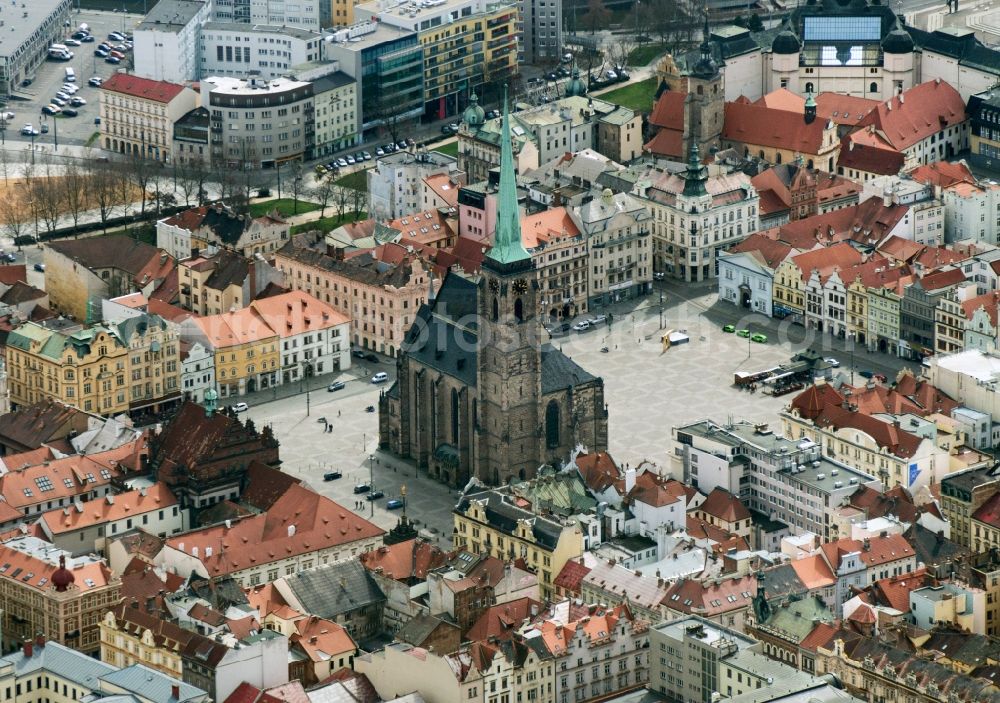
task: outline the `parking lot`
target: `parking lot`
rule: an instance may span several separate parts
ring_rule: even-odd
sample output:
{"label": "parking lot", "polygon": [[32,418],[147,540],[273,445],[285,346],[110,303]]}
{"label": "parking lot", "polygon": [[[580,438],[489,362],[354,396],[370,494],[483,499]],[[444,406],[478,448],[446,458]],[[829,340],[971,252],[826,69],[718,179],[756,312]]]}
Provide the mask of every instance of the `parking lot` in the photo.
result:
{"label": "parking lot", "polygon": [[[6,110],[14,113],[13,119],[8,119],[6,139],[30,142],[30,138],[19,134],[24,125],[31,124],[39,131],[42,124],[48,124],[49,133],[36,136],[35,146],[43,145],[47,151],[57,140],[62,144],[84,145],[99,129],[94,120],[99,116],[99,90],[86,83],[94,75],[106,79],[119,68],[126,66],[124,61],[117,66],[109,64],[93,54],[96,48],[113,31],[132,31],[141,20],[141,16],[110,12],[82,11],[73,15],[73,26],[66,28],[65,38],[69,37],[81,23],[87,23],[96,42],[68,47],[75,54],[70,61],[48,60],[41,64],[30,85],[16,89]],[[76,117],[46,116],[43,121],[41,111],[59,91],[65,80],[65,70],[68,66],[74,69],[80,89],[76,95],[86,100],[86,105],[76,108],[80,114]]]}

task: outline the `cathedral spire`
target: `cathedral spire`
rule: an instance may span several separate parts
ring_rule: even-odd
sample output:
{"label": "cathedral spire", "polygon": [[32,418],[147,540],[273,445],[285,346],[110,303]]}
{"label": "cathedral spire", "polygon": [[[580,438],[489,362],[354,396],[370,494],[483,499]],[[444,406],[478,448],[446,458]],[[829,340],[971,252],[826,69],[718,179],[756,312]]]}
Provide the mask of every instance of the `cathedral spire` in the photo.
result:
{"label": "cathedral spire", "polygon": [[707,170],[701,162],[700,151],[696,140],[692,139],[689,155],[688,167],[683,177],[685,182],[684,183],[683,195],[688,196],[698,196],[706,194]]}
{"label": "cathedral spire", "polygon": [[531,256],[524,248],[521,237],[520,218],[516,188],[511,138],[510,117],[505,87],[501,142],[500,171],[497,220],[493,247],[486,256],[487,262],[503,265],[507,265],[531,261]]}

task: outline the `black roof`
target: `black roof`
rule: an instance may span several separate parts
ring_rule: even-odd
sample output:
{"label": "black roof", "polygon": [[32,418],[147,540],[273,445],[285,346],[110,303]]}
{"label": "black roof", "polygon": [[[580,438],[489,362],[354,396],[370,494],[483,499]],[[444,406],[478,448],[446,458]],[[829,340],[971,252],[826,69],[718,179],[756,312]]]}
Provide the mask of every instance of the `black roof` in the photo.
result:
{"label": "black roof", "polygon": [[956,556],[968,555],[972,553],[969,549],[929,529],[918,523],[913,523],[903,536],[914,549],[917,561],[929,566],[933,566],[954,560]]}
{"label": "black roof", "polygon": [[948,27],[929,32],[912,27],[906,28],[917,47],[926,51],[932,51],[958,60],[960,65],[1000,74],[1000,52],[986,46],[976,38],[973,31],[965,28],[956,28]]}
{"label": "black roof", "polygon": [[[478,328],[476,322],[477,286],[473,280],[450,271],[446,276],[434,300],[422,306],[417,315],[417,319],[408,332],[404,344],[404,352],[409,358],[454,378],[471,388],[477,386]],[[547,344],[541,348],[541,391],[545,394],[591,382],[598,379],[553,347]]]}
{"label": "black roof", "polygon": [[533,536],[539,545],[551,551],[556,546],[563,527],[560,523],[519,508],[508,502],[509,496],[497,490],[487,490],[482,492],[464,495],[456,507],[457,512],[464,514],[473,500],[485,502],[485,511],[488,524],[506,534],[513,534],[519,520],[527,520],[531,523]]}

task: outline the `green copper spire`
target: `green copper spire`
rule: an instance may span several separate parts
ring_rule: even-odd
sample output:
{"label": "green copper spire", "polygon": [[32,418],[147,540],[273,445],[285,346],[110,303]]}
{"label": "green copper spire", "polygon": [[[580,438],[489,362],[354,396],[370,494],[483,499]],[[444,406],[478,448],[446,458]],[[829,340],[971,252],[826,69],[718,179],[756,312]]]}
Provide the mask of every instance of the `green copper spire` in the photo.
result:
{"label": "green copper spire", "polygon": [[493,247],[486,256],[486,260],[503,265],[508,265],[523,261],[531,261],[531,256],[524,248],[521,237],[520,220],[516,188],[510,125],[510,118],[505,87],[501,142],[500,174],[499,187],[498,212]]}
{"label": "green copper spire", "polygon": [[683,195],[688,196],[696,196],[705,195],[707,192],[705,184],[707,180],[707,170],[701,162],[699,149],[696,141],[692,139],[691,147],[689,153],[688,167],[683,177],[685,182],[684,184]]}

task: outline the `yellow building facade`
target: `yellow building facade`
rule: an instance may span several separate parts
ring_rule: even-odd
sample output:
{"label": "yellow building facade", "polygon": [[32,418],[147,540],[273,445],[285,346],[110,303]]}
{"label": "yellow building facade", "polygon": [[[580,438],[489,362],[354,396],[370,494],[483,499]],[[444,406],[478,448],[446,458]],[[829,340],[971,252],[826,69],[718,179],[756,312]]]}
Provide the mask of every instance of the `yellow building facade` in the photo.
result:
{"label": "yellow building facade", "polygon": [[176,330],[156,315],[142,315],[111,325],[95,325],[71,333],[55,331],[29,321],[11,332],[3,355],[7,366],[11,403],[18,407],[33,404],[45,399],[56,400],[88,412],[110,415],[146,408],[155,408],[180,398],[180,350]]}
{"label": "yellow building facade", "polygon": [[213,353],[220,397],[233,397],[278,385],[280,370],[279,336],[253,308],[245,308],[218,315],[196,318],[185,321],[186,328]]}
{"label": "yellow building facade", "polygon": [[773,281],[772,305],[782,306],[789,309],[795,314],[802,315],[804,311],[804,284],[800,269],[793,261],[791,256],[782,261],[775,270]]}
{"label": "yellow building facade", "polygon": [[[547,599],[554,597],[553,581],[568,561],[580,556],[584,549],[584,536],[578,523],[574,521],[559,522],[546,517],[534,515],[508,504],[498,495],[483,494],[483,499],[472,496],[460,504],[453,513],[454,523],[454,544],[456,549],[465,549],[476,554],[487,554],[499,559],[520,558],[537,574],[542,598]],[[498,520],[497,512],[524,514],[514,517],[514,527],[510,530],[508,519]],[[503,503],[495,509],[494,503]]]}

